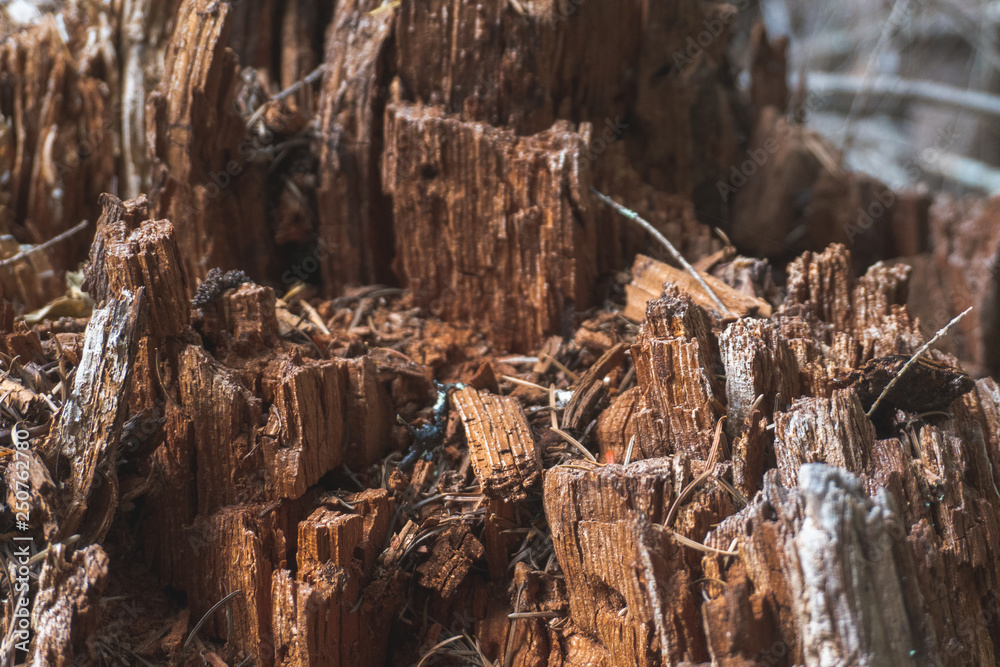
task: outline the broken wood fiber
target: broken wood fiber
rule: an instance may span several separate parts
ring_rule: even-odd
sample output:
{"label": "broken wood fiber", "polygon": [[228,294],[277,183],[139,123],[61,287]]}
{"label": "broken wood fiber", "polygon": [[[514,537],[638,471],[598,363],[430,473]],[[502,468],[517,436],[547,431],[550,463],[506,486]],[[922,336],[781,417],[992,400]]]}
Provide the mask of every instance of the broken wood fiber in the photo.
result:
{"label": "broken wood fiber", "polygon": [[470,387],[454,392],[451,396],[451,401],[461,418],[469,448],[474,471],[481,485],[483,494],[492,498],[508,500],[523,500],[541,479],[541,460],[527,420],[519,403],[511,397],[494,395],[484,390],[478,391]]}

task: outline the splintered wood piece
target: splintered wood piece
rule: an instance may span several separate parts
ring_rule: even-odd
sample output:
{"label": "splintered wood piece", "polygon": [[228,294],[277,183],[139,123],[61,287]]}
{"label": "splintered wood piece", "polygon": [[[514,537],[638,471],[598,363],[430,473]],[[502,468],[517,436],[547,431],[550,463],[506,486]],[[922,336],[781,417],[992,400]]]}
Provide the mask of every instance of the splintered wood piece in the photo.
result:
{"label": "splintered wood piece", "polygon": [[852,332],[855,318],[852,297],[855,284],[851,262],[851,254],[843,245],[834,244],[821,253],[805,252],[789,265],[786,297],[781,310],[788,311],[796,306],[813,315],[820,321],[833,325],[837,331]]}
{"label": "splintered wood piece", "polygon": [[46,450],[70,462],[66,488],[60,503],[62,516],[58,519],[58,535],[51,535],[51,539],[63,540],[76,531],[88,507],[87,500],[99,468],[114,459],[125,419],[128,395],[127,390],[140,335],[144,327],[145,302],[144,289],[140,288],[135,294],[123,292],[122,299],[109,300],[105,306],[94,311],[86,330],[84,349],[80,365],[76,370],[73,387],[47,442]]}
{"label": "splintered wood piece", "polygon": [[[110,560],[102,548],[95,544],[74,552],[68,559],[67,546],[60,544],[50,546],[44,559],[38,579],[38,595],[32,600],[31,617],[31,643],[30,664],[66,667],[98,660],[93,647],[95,635],[99,627],[101,612],[101,598],[108,582]],[[5,633],[2,650],[5,656],[15,656],[14,644],[20,634],[16,631]],[[24,645],[28,644],[27,637],[23,637]]]}
{"label": "splintered wood piece", "polygon": [[263,495],[262,481],[265,475],[261,448],[257,446],[257,428],[261,421],[262,401],[247,390],[234,372],[224,367],[200,347],[189,346],[182,351],[178,359],[179,403],[190,420],[196,460],[198,505],[199,514],[207,514],[222,506],[246,500],[248,494]]}
{"label": "splintered wood piece", "polygon": [[[113,182],[119,170],[116,111],[118,104],[117,65],[108,69],[109,58],[117,62],[118,55],[109,42],[116,42],[119,10],[108,7],[89,12],[68,7],[54,16],[43,14],[25,25],[11,25],[4,16],[4,39],[0,49],[0,78],[11,81],[3,105],[4,149],[0,155],[5,181],[0,221],[5,234],[17,234],[13,253],[0,245],[0,255],[9,256],[17,252],[18,243],[40,244],[86,220],[95,220],[100,212],[97,199],[101,188]],[[44,253],[34,253],[12,267],[0,267],[0,280],[4,297],[25,305],[26,312],[37,309],[64,293],[63,270],[74,265],[87,249],[89,234],[78,234]],[[102,38],[95,41],[95,28],[100,21]]]}
{"label": "splintered wood piece", "polygon": [[349,566],[353,559],[354,551],[363,537],[364,519],[359,514],[347,514],[324,507],[320,507],[298,525],[298,537],[296,558],[299,572],[305,573],[329,562],[338,567],[344,568]]}
{"label": "splintered wood piece", "polygon": [[119,298],[124,290],[134,291],[144,286],[149,299],[149,331],[158,338],[178,335],[188,326],[189,308],[186,279],[182,266],[173,226],[166,220],[148,220],[148,202],[145,196],[123,202],[115,196],[105,193],[100,198],[103,211],[99,220],[85,275],[84,287],[98,304],[109,298]]}
{"label": "splintered wood piece", "polygon": [[744,425],[744,421],[759,397],[763,396],[760,406],[762,413],[769,416],[773,413],[775,397],[780,394],[784,401],[790,401],[800,395],[798,364],[787,343],[770,321],[742,319],[731,324],[719,337],[720,354],[726,377],[726,392],[728,412],[727,433],[733,438]]}
{"label": "splintered wood piece", "polygon": [[316,191],[319,243],[323,252],[317,252],[328,294],[339,294],[346,283],[383,283],[390,275],[393,244],[383,241],[392,235],[389,204],[379,191],[379,162],[382,151],[381,118],[385,102],[384,87],[390,83],[382,73],[385,57],[393,51],[397,11],[377,11],[381,0],[361,0],[335,5],[327,35],[324,58],[325,70],[318,103],[318,186]]}
{"label": "splintered wood piece", "polygon": [[487,498],[482,541],[484,546],[485,557],[491,578],[495,581],[501,581],[506,579],[509,573],[509,557],[512,551],[522,540],[518,534],[509,532],[509,529],[516,526],[516,505],[511,502]]}
{"label": "splintered wood piece", "polygon": [[854,314],[853,333],[862,346],[861,359],[870,359],[892,354],[911,354],[919,348],[923,340],[918,324],[901,305],[906,304],[909,285],[910,267],[904,265],[886,266],[879,262],[869,268],[857,282],[852,295]]}
{"label": "splintered wood piece", "polygon": [[[912,653],[921,643],[909,619],[904,588],[905,570],[901,573],[893,556],[883,553],[881,558],[871,558],[872,550],[893,537],[887,527],[895,513],[894,503],[883,491],[873,500],[868,498],[860,479],[841,470],[822,465],[806,465],[799,472],[799,491],[803,500],[803,523],[784,548],[788,563],[787,575],[800,631],[806,664],[817,664],[834,656],[837,663],[848,664],[867,659],[897,665],[917,664]],[[815,604],[819,599],[826,600],[828,604]]]}
{"label": "splintered wood piece", "polygon": [[[682,461],[674,457],[635,462],[626,468],[618,465],[581,468],[562,466],[545,471],[544,505],[552,535],[553,547],[565,577],[572,621],[580,630],[596,640],[609,652],[612,665],[652,665],[707,661],[708,657],[687,558],[688,550],[670,537],[672,532],[660,526],[676,496],[676,488],[686,480]],[[702,537],[711,522],[722,518],[724,509],[708,504],[702,507],[697,537]]]}
{"label": "splintered wood piece", "polygon": [[742,493],[745,498],[752,498],[760,488],[766,468],[768,450],[772,448],[773,437],[767,429],[769,421],[759,409],[753,408],[746,416],[742,427],[732,446],[733,482],[736,489]]}
{"label": "splintered wood piece", "polygon": [[222,361],[238,367],[240,358],[252,358],[277,347],[279,339],[279,328],[276,311],[276,297],[272,288],[246,282],[237,288],[224,291],[213,303],[214,322],[206,315],[205,334],[216,345],[216,353]]}
{"label": "splintered wood piece", "polygon": [[388,392],[378,378],[378,372],[370,354],[354,359],[341,360],[341,370],[346,374],[345,402],[347,425],[346,443],[344,450],[344,463],[355,469],[375,463],[387,454],[391,446],[390,431],[393,408]]}
{"label": "splintered wood piece", "polygon": [[[627,390],[612,401],[610,406],[601,412],[594,431],[594,439],[598,445],[600,454],[599,461],[603,463],[622,463],[629,444],[637,434],[636,416],[644,407],[641,389],[636,386]],[[632,460],[648,458],[641,442],[634,442]]]}
{"label": "splintered wood piece", "polygon": [[[290,571],[283,569],[274,571],[269,597],[274,629],[274,655],[276,664],[319,666],[338,665],[369,665],[384,664],[387,647],[385,633],[372,634],[373,625],[368,625],[362,617],[371,613],[367,605],[357,605],[361,592],[360,580],[345,569],[331,566],[315,569],[307,580],[296,579]],[[382,625],[380,620],[374,625]]]}
{"label": "splintered wood piece", "polygon": [[561,428],[574,433],[581,432],[590,422],[608,398],[609,390],[603,379],[622,364],[627,346],[623,343],[618,343],[599,358],[573,387],[573,395],[563,411]]}
{"label": "splintered wood piece", "polygon": [[[245,121],[234,102],[240,80],[238,57],[227,45],[237,7],[212,0],[182,0],[173,19],[175,27],[165,52],[163,76],[147,98],[145,110],[146,141],[153,160],[150,169],[153,182],[159,182],[150,205],[155,217],[169,219],[177,225],[177,243],[187,276],[192,280],[203,279],[212,267],[240,268],[255,276],[266,275],[274,254],[260,251],[260,244],[269,242],[264,168],[251,160],[259,148],[252,143]],[[239,233],[233,233],[233,224],[239,225]]]}
{"label": "splintered wood piece", "polygon": [[434,541],[429,559],[417,567],[418,581],[421,586],[436,591],[445,599],[452,597],[468,573],[474,561],[482,557],[484,553],[484,548],[481,542],[472,535],[469,526],[464,524],[456,524],[445,529]]}
{"label": "splintered wood piece", "polygon": [[783,484],[790,486],[797,484],[798,469],[805,463],[821,462],[845,468],[852,473],[864,473],[868,467],[875,435],[875,430],[856,394],[849,390],[843,389],[835,391],[832,398],[803,398],[794,402],[787,411],[775,413],[775,452]]}
{"label": "splintered wood piece", "polygon": [[[806,464],[799,472],[798,488],[779,487],[776,475],[768,475],[763,493],[748,507],[723,522],[705,541],[714,546],[729,545],[735,538],[741,558],[727,562],[714,555],[704,558],[706,576],[727,583],[723,586],[707,586],[711,596],[704,609],[713,658],[723,664],[737,664],[740,658],[758,661],[770,657],[805,664],[921,664],[930,657],[928,649],[934,646],[934,631],[920,609],[919,578],[892,497],[883,490],[870,499],[860,478],[825,464]],[[752,632],[734,634],[741,624]],[[750,615],[731,613],[742,606]]]}
{"label": "splintered wood piece", "polygon": [[632,350],[638,384],[642,391],[645,409],[649,411],[649,419],[639,415],[638,434],[647,456],[661,456],[677,452],[687,452],[704,459],[711,445],[711,435],[719,415],[714,403],[724,394],[715,376],[718,353],[716,342],[711,333],[706,313],[687,296],[664,296],[648,303],[646,320],[641,326]]}
{"label": "splintered wood piece", "polygon": [[151,457],[151,465],[158,471],[157,482],[152,488],[146,501],[150,514],[149,520],[157,526],[157,531],[143,531],[143,544],[151,568],[162,580],[179,589],[183,589],[188,570],[184,546],[188,539],[183,529],[196,518],[198,498],[196,474],[196,452],[193,423],[178,405],[167,402],[164,407],[163,443],[158,446]]}
{"label": "splintered wood piece", "polygon": [[[625,286],[627,299],[624,316],[635,321],[641,321],[645,318],[646,306],[649,301],[661,297],[664,283],[670,283],[676,285],[678,289],[707,311],[718,311],[718,306],[688,272],[671,266],[665,263],[641,254],[636,256],[632,269],[632,282]],[[770,317],[773,309],[765,300],[750,296],[731,287],[722,281],[707,273],[702,272],[701,276],[731,312],[738,317],[755,316]]]}
{"label": "splintered wood piece", "polygon": [[386,539],[394,517],[395,509],[395,501],[386,489],[367,489],[359,493],[348,496],[346,500],[363,519],[363,526],[362,537],[358,545],[361,555],[362,567],[366,575],[370,575],[378,558],[385,546]]}
{"label": "splintered wood piece", "polygon": [[506,396],[500,396],[466,387],[451,394],[452,404],[460,415],[467,439],[474,471],[481,485],[483,494],[493,498],[505,500],[523,500],[541,478],[541,461],[528,422],[517,400]]}
{"label": "splintered wood piece", "polygon": [[345,415],[345,379],[337,362],[307,360],[300,363],[287,362],[281,368],[274,398],[275,411],[271,413],[265,433],[271,436],[262,438],[265,459],[274,498],[296,498],[301,496],[325,474],[341,464],[341,457]]}
{"label": "splintered wood piece", "polygon": [[192,618],[200,618],[220,600],[237,590],[241,592],[228,603],[226,608],[210,615],[200,630],[206,635],[220,637],[248,655],[253,653],[261,664],[273,665],[272,614],[271,584],[273,571],[288,567],[290,552],[289,537],[296,531],[293,514],[285,505],[267,513],[263,504],[227,506],[213,513],[199,515],[186,531],[187,576],[184,585]]}
{"label": "splintered wood piece", "polygon": [[907,370],[905,379],[890,387],[893,381],[913,357],[901,355],[889,355],[871,360],[856,370],[837,378],[833,385],[850,387],[857,395],[867,412],[873,410],[880,397],[882,402],[910,412],[928,412],[946,409],[954,400],[971,391],[976,383],[962,370],[949,364],[923,357],[916,358]]}
{"label": "splintered wood piece", "polygon": [[408,241],[397,248],[397,258],[418,304],[433,307],[442,318],[480,321],[498,348],[527,352],[549,334],[558,332],[571,301],[577,310],[587,307],[596,275],[594,261],[596,228],[591,210],[580,205],[586,194],[586,149],[583,137],[562,120],[541,133],[528,136],[448,115],[440,108],[399,103],[387,106],[382,177],[384,191],[392,197],[396,235]]}

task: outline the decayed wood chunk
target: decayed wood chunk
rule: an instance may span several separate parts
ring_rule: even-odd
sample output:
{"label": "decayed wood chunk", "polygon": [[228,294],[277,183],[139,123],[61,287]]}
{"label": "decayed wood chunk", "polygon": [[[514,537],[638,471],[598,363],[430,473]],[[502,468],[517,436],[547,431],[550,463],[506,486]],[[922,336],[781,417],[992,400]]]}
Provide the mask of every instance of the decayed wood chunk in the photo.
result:
{"label": "decayed wood chunk", "polygon": [[[870,499],[860,479],[841,469],[821,464],[807,464],[800,469],[797,489],[778,486],[775,475],[767,475],[763,493],[750,506],[722,523],[705,542],[719,549],[736,540],[741,558],[727,561],[711,555],[705,558],[706,576],[725,580],[726,586],[708,585],[712,599],[706,603],[704,610],[713,658],[723,664],[770,661],[816,665],[851,664],[922,664],[933,657],[934,632],[920,609],[924,603],[917,588],[913,555],[902,535],[900,520],[890,495],[883,490]],[[725,612],[742,608],[745,614]]]}
{"label": "decayed wood chunk", "polygon": [[688,297],[678,294],[675,289],[674,295],[650,301],[647,307],[647,318],[641,326],[631,350],[647,416],[639,414],[638,437],[645,451],[661,456],[676,452],[688,452],[699,458],[707,456],[711,443],[711,434],[718,417],[716,402],[723,392],[716,378],[718,350],[706,313]]}
{"label": "decayed wood chunk", "polygon": [[201,514],[188,529],[188,539],[186,543],[187,570],[184,585],[193,617],[199,618],[225,596],[237,590],[242,592],[227,604],[228,610],[220,609],[205,621],[204,632],[227,640],[245,655],[255,655],[258,663],[265,665],[273,664],[274,643],[272,639],[272,573],[277,569],[287,567],[288,545],[286,541],[296,526],[289,519],[292,512],[284,507],[266,513],[265,505],[230,505],[210,514]]}
{"label": "decayed wood chunk", "polygon": [[[58,503],[61,509],[57,533],[48,535],[49,539],[62,540],[76,532],[88,507],[87,501],[99,469],[114,458],[120,439],[127,406],[127,390],[140,333],[144,327],[145,303],[144,288],[134,294],[124,291],[120,300],[108,300],[107,305],[94,311],[87,328],[83,355],[75,376],[73,388],[45,447],[50,454],[71,462],[64,492]],[[102,533],[95,539],[103,539]]]}
{"label": "decayed wood chunk", "polygon": [[[167,218],[176,225],[178,246],[189,279],[203,278],[213,267],[240,268],[254,275],[265,275],[274,256],[259,251],[259,243],[270,238],[265,217],[266,190],[263,170],[251,161],[256,149],[249,140],[248,130],[234,103],[239,69],[235,54],[226,48],[234,10],[230,3],[219,3],[212,0],[184,0],[177,12],[175,27],[165,54],[163,78],[147,99],[145,112],[147,143],[154,160],[151,168],[156,189],[151,193],[152,209],[157,217]],[[231,233],[236,220],[241,233]]]}
{"label": "decayed wood chunk", "polygon": [[[631,283],[625,286],[627,299],[624,316],[635,321],[641,321],[645,318],[647,302],[662,296],[664,283],[672,283],[682,292],[707,311],[718,311],[718,306],[691,274],[682,269],[676,268],[641,254],[636,256],[631,270],[633,278]],[[700,272],[701,277],[732,313],[738,317],[757,315],[770,318],[772,306],[765,300],[748,295],[731,287],[721,280],[705,272]]]}
{"label": "decayed wood chunk", "polygon": [[[674,457],[637,462],[628,466],[555,467],[545,472],[544,503],[557,558],[565,576],[572,620],[581,631],[598,640],[608,652],[611,664],[623,666],[673,664],[686,660],[694,662],[708,660],[686,548],[670,537],[670,531],[659,525],[664,521],[680,487],[688,480],[682,460]],[[699,539],[713,523],[729,512],[719,502],[721,496],[709,495],[684,522],[684,535]]]}
{"label": "decayed wood chunk", "polygon": [[[105,45],[117,21],[111,8],[93,8],[90,12],[75,5],[62,12],[43,15],[36,24],[6,34],[0,49],[0,76],[11,84],[0,106],[2,145],[0,152],[0,170],[8,179],[0,198],[0,233],[15,235],[20,243],[41,243],[74,226],[82,219],[95,220],[99,212],[97,196],[115,178],[117,158],[113,116],[119,90],[114,49]],[[47,252],[56,271],[50,276],[30,277],[32,265],[42,268],[47,262],[44,257],[31,259],[14,270],[0,269],[0,277],[6,298],[17,300],[30,310],[41,307],[66,289],[59,270],[75,264],[89,241],[86,234],[77,234]]]}
{"label": "decayed wood chunk", "polygon": [[882,399],[881,406],[894,406],[909,412],[939,411],[945,409],[956,399],[972,390],[976,384],[965,372],[956,367],[924,357],[917,358],[907,369],[906,382],[897,383],[888,393],[884,393],[893,380],[912,359],[909,355],[889,355],[871,360],[856,370],[837,379],[836,386],[850,386],[857,395],[866,411],[871,409],[877,400]]}
{"label": "decayed wood chunk", "polygon": [[614,399],[609,407],[599,415],[594,432],[594,438],[599,448],[601,462],[611,462],[622,463],[630,442],[633,442],[633,460],[651,458],[655,455],[644,447],[646,443],[642,441],[632,441],[637,434],[636,414],[644,409],[644,401],[640,387],[632,387]]}
{"label": "decayed wood chunk", "polygon": [[540,481],[541,471],[540,454],[536,448],[530,427],[518,402],[510,397],[493,395],[488,392],[467,388],[452,393],[451,401],[461,418],[471,455],[474,471],[481,485],[483,494],[497,499],[520,500]]}
{"label": "decayed wood chunk", "polygon": [[731,324],[719,337],[720,354],[726,375],[726,390],[728,413],[727,432],[734,437],[744,425],[745,420],[759,397],[764,396],[759,406],[764,415],[772,415],[775,408],[775,400],[779,395],[785,404],[800,395],[799,371],[796,359],[786,342],[770,321],[742,319]]}
{"label": "decayed wood chunk", "polygon": [[833,245],[820,253],[806,252],[789,265],[786,299],[782,309],[787,310],[793,305],[799,306],[822,322],[830,324],[838,331],[849,332],[853,331],[854,313],[852,294],[854,283],[850,254],[843,245]]}
{"label": "decayed wood chunk", "polygon": [[343,664],[372,664],[361,659],[360,653],[366,653],[379,648],[360,641],[358,616],[349,611],[360,593],[358,581],[341,568],[317,569],[310,581],[297,581],[288,570],[279,570],[274,573],[271,593],[275,635],[275,664],[284,665],[332,666]]}
{"label": "decayed wood chunk", "polygon": [[852,302],[854,314],[853,335],[860,343],[862,361],[893,354],[913,354],[925,340],[917,323],[903,306],[907,301],[910,279],[910,268],[903,265],[887,266],[879,262],[870,267],[857,282],[852,295]]}
{"label": "decayed wood chunk", "polygon": [[920,258],[923,270],[918,272],[909,303],[910,310],[924,322],[926,337],[971,305],[975,308],[955,328],[949,336],[955,352],[974,376],[990,374],[994,377],[1000,376],[1000,347],[996,343],[1000,333],[1000,317],[995,304],[1000,303],[1000,230],[997,221],[1000,214],[1000,199],[994,197],[985,201],[968,200],[943,203],[932,210],[932,237],[936,242],[931,253]]}
{"label": "decayed wood chunk", "polygon": [[804,662],[808,664],[847,664],[868,662],[898,665],[916,664],[914,653],[921,644],[920,628],[914,626],[907,609],[905,576],[909,573],[888,554],[875,552],[886,538],[892,539],[891,525],[896,521],[893,501],[883,492],[870,501],[859,478],[829,467],[808,465],[799,470],[799,488],[803,501],[803,522],[785,548],[785,554],[789,561],[787,572],[796,617],[801,634]]}
{"label": "decayed wood chunk", "polygon": [[344,463],[351,467],[367,466],[377,461],[387,454],[391,445],[390,432],[393,405],[385,388],[378,380],[378,372],[370,354],[362,357],[340,361],[341,367],[346,376],[346,406],[347,434],[344,455]]}
{"label": "decayed wood chunk", "polygon": [[323,270],[325,286],[329,294],[337,294],[346,282],[376,283],[387,281],[392,248],[391,210],[379,187],[379,160],[382,149],[382,117],[385,104],[384,60],[391,49],[397,11],[377,11],[381,0],[355,0],[336,4],[332,23],[327,35],[324,77],[319,100],[319,184],[316,192],[319,242],[325,252],[316,254]]}
{"label": "decayed wood chunk", "polygon": [[794,401],[787,411],[775,413],[775,451],[783,485],[795,486],[799,469],[804,463],[822,462],[844,468],[853,473],[864,473],[868,467],[875,435],[875,430],[856,394],[850,390],[836,390],[831,398],[805,398]]}
{"label": "decayed wood chunk", "polygon": [[[38,593],[31,608],[32,642],[29,664],[59,667],[89,663],[97,659],[92,642],[100,621],[101,614],[100,601],[109,579],[109,559],[101,547],[95,544],[74,552],[68,559],[67,547],[61,544],[51,545],[45,557],[38,579]],[[5,656],[15,656],[14,647],[8,644],[12,634],[8,632],[2,648]]]}
{"label": "decayed wood chunk", "polygon": [[331,666],[351,664],[372,665],[384,664],[391,611],[402,605],[401,572],[381,573],[369,582],[378,554],[382,551],[393,516],[393,501],[384,489],[372,489],[345,498],[358,513],[348,514],[331,509],[332,505],[322,505],[298,525],[297,572],[293,575],[289,569],[276,569],[271,578],[270,594],[274,640],[274,665]]}
{"label": "decayed wood chunk", "polygon": [[301,573],[329,562],[338,567],[348,567],[353,559],[354,550],[362,538],[364,521],[359,514],[346,514],[321,506],[303,521],[299,523],[296,560]]}
{"label": "decayed wood chunk", "polygon": [[153,471],[151,489],[147,499],[151,520],[158,530],[143,532],[146,561],[162,580],[180,589],[184,587],[189,568],[184,546],[190,539],[183,529],[195,519],[198,507],[194,426],[191,419],[180,406],[168,401],[164,406],[163,442],[154,452],[151,463]]}
{"label": "decayed wood chunk", "polygon": [[301,496],[325,474],[341,463],[344,433],[345,395],[344,377],[336,361],[305,361],[298,363],[287,363],[282,367],[274,399],[275,411],[271,413],[265,432],[269,437],[262,437],[265,459],[274,498],[295,498]]}
{"label": "decayed wood chunk", "polygon": [[207,316],[204,327],[207,335],[216,345],[216,354],[221,361],[235,368],[242,366],[241,359],[255,360],[263,352],[271,351],[279,347],[279,328],[275,309],[276,299],[273,289],[250,283],[228,291],[213,302],[213,315],[217,318],[213,324]]}
{"label": "decayed wood chunk", "polygon": [[367,489],[359,493],[348,496],[346,500],[363,519],[362,536],[357,547],[362,554],[361,564],[366,575],[371,575],[377,559],[384,549],[387,535],[394,517],[395,503],[393,498],[386,489]]}
{"label": "decayed wood chunk", "polygon": [[198,502],[198,513],[207,514],[222,506],[262,497],[264,472],[263,454],[257,444],[256,430],[261,424],[262,402],[244,387],[234,372],[225,368],[199,347],[187,346],[178,357],[179,403],[190,420],[196,459]]}
{"label": "decayed wood chunk", "polygon": [[482,322],[499,348],[526,350],[560,328],[570,303],[578,309],[588,306],[594,278],[595,228],[591,211],[583,203],[589,182],[579,166],[585,151],[582,137],[562,121],[540,134],[520,138],[512,132],[447,116],[441,108],[392,103],[387,107],[382,179],[385,192],[392,196],[396,236],[408,240],[396,249],[416,301],[424,305],[441,304],[441,317]]}
{"label": "decayed wood chunk", "polygon": [[119,298],[124,290],[133,291],[145,286],[149,301],[149,325],[151,333],[158,338],[178,335],[188,326],[189,310],[186,279],[182,268],[172,224],[167,220],[153,221],[148,219],[148,201],[144,195],[125,202],[105,192],[100,199],[103,211],[99,219],[85,274],[83,287],[98,304],[107,298]]}
{"label": "decayed wood chunk", "polygon": [[437,591],[443,599],[452,597],[468,573],[474,561],[483,556],[484,550],[483,544],[472,535],[468,526],[463,523],[449,527],[437,537],[431,549],[431,555],[429,559],[417,567],[418,581],[423,587]]}
{"label": "decayed wood chunk", "polygon": [[[274,407],[260,436],[263,452],[269,499],[300,497],[324,475],[343,464],[358,468],[369,465],[384,456],[391,443],[389,432],[391,405],[385,389],[378,381],[374,364],[368,356],[353,359],[305,360],[293,355],[264,367],[265,398],[271,400]],[[237,300],[244,290],[263,291],[259,286],[245,286],[230,296]],[[250,331],[257,343],[247,342],[247,349],[264,341],[258,332]],[[250,381],[255,383],[257,369],[251,374]],[[237,324],[237,329],[251,329]]]}

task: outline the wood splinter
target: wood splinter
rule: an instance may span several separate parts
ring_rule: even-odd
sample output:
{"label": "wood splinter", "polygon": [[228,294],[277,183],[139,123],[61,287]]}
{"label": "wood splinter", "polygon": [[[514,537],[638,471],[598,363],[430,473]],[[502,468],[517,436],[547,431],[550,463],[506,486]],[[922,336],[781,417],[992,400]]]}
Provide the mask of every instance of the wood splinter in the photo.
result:
{"label": "wood splinter", "polygon": [[468,387],[452,393],[451,399],[461,418],[470,450],[473,469],[482,486],[483,495],[493,498],[508,500],[522,500],[526,498],[526,492],[540,481],[542,472],[540,455],[536,447],[526,418],[517,400],[507,396],[500,396]]}

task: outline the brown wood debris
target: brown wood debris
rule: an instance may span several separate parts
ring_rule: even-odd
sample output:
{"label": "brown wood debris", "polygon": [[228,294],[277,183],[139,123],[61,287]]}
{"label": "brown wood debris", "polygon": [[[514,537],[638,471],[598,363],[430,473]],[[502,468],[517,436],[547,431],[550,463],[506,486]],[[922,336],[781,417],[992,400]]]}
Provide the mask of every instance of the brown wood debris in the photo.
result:
{"label": "brown wood debris", "polygon": [[641,326],[632,349],[638,383],[642,392],[643,408],[638,411],[638,437],[655,457],[677,452],[687,452],[703,458],[708,453],[711,432],[718,417],[718,398],[723,398],[723,391],[716,378],[715,370],[718,357],[718,345],[711,331],[708,316],[693,300],[675,291],[672,295],[651,301],[647,307],[647,318]]}
{"label": "brown wood debris", "polygon": [[453,393],[451,399],[464,427],[472,464],[485,496],[508,500],[524,500],[527,492],[540,482],[541,462],[530,428],[518,403],[513,399],[466,387]]}
{"label": "brown wood debris", "polygon": [[[94,634],[100,623],[100,602],[109,578],[109,558],[98,544],[74,552],[71,557],[64,545],[54,545],[45,556],[39,576],[39,593],[31,613],[31,621],[36,633],[30,658],[31,664],[76,664],[96,659],[94,647],[87,639]],[[5,655],[13,655],[13,647],[7,643],[11,638],[6,636],[3,648]]]}
{"label": "brown wood debris", "polygon": [[[703,308],[710,311],[718,311],[718,306],[692,276],[687,272],[643,255],[637,255],[632,268],[632,282],[626,286],[627,300],[624,315],[630,319],[641,322],[645,317],[647,303],[661,296],[664,283],[671,283]],[[754,315],[769,317],[772,311],[771,305],[764,300],[750,296],[738,291],[713,275],[702,272],[701,276],[728,309],[739,317]]]}
{"label": "brown wood debris", "polygon": [[[770,40],[762,25],[749,29],[749,96],[736,85],[738,7],[694,2],[361,0],[357,2],[180,0],[68,1],[6,4],[0,8],[0,472],[4,659],[56,667],[96,664],[323,666],[494,665],[498,667],[997,664],[1000,649],[1000,388],[986,374],[1000,370],[997,201],[930,204],[930,195],[893,193],[875,179],[843,170],[839,153],[800,122],[810,100],[788,100],[784,40]],[[646,234],[593,195],[592,188],[631,208],[674,245],[725,304],[724,314],[691,273],[674,268]],[[870,419],[865,412],[935,330],[971,305],[975,310],[938,347],[923,354]],[[21,581],[31,606],[29,651],[16,648]],[[33,5],[39,20],[18,24],[13,6]]]}

